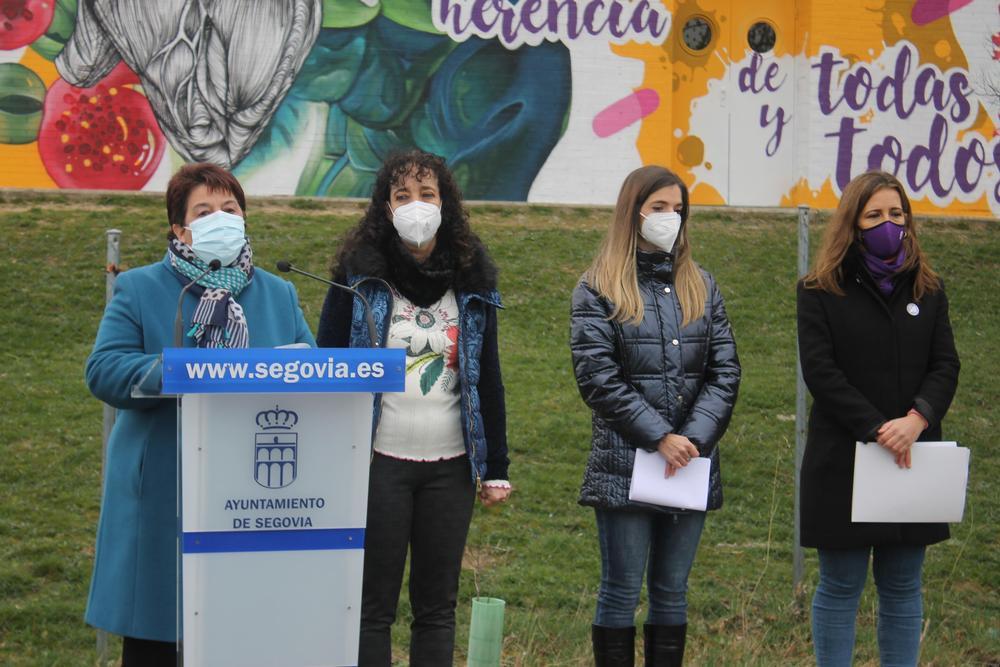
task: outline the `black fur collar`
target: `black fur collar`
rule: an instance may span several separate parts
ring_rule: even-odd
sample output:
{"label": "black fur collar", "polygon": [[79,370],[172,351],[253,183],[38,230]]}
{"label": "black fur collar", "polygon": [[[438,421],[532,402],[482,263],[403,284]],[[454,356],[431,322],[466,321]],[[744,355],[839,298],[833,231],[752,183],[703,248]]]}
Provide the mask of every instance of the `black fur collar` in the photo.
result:
{"label": "black fur collar", "polygon": [[344,266],[348,274],[368,276],[386,280],[404,296],[418,306],[427,307],[438,301],[449,288],[457,292],[487,292],[497,288],[497,268],[481,243],[477,241],[467,266],[463,266],[453,252],[444,244],[439,243],[424,263],[418,263],[397,237],[386,241],[384,251],[370,244],[359,244],[344,261]]}

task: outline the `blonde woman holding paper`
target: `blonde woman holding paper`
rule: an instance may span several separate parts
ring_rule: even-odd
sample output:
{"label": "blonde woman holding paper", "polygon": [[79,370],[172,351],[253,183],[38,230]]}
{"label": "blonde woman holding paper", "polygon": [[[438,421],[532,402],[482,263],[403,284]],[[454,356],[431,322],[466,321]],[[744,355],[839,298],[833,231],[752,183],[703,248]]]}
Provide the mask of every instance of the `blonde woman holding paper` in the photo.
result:
{"label": "blonde woman holding paper", "polygon": [[853,179],[844,189],[839,206],[831,218],[813,268],[798,286],[798,338],[803,377],[814,398],[801,474],[801,545],[818,548],[820,577],[812,605],[813,642],[818,666],[851,665],[858,603],[865,584],[870,559],[879,597],[878,641],[882,665],[917,665],[922,619],[921,572],[926,546],[949,538],[948,524],[851,522],[852,487],[856,441],[876,442],[890,451],[900,467],[910,467],[910,449],[916,440],[941,440],[941,422],[955,393],[960,366],[948,317],[948,301],[941,282],[922,251],[906,193],[897,178],[882,172],[868,172]]}
{"label": "blonde woman holding paper", "polygon": [[592,635],[596,665],[634,665],[635,613],[644,576],[648,569],[649,612],[644,627],[645,665],[681,665],[687,630],[686,601],[687,580],[707,513],[638,503],[628,497],[636,451],[658,452],[663,458],[664,474],[670,476],[700,455],[711,460],[707,510],[722,506],[718,443],[726,429],[739,391],[740,367],[723,300],[712,276],[694,262],[688,234],[688,188],[674,173],[657,165],[633,170],[622,185],[609,230],[594,261],[574,291],[571,316],[571,346],[575,374],[582,397],[593,413],[592,445],[579,502],[595,508],[602,559],[601,581]]}

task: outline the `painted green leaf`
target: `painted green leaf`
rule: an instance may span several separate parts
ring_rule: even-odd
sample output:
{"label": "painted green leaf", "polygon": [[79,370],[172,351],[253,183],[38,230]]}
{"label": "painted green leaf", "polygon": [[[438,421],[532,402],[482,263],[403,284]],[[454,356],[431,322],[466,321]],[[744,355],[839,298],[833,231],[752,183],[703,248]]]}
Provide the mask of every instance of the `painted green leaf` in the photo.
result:
{"label": "painted green leaf", "polygon": [[416,30],[436,34],[443,34],[433,25],[430,0],[381,0],[382,14],[391,21]]}
{"label": "painted green leaf", "polygon": [[31,69],[17,63],[2,63],[0,67],[0,143],[11,144],[26,144],[36,140],[42,116],[42,108],[46,90],[44,83]]}
{"label": "painted green leaf", "polygon": [[[338,162],[341,166],[335,166],[331,168],[330,174],[334,174],[332,178],[325,178],[318,189],[321,196],[366,198],[370,196],[374,177],[373,173],[357,169],[347,161],[347,156],[342,156]],[[329,183],[329,187],[323,187],[324,183]]]}
{"label": "painted green leaf", "polygon": [[370,7],[361,0],[323,0],[323,11],[322,28],[346,28],[359,26],[369,22],[377,16],[381,10],[380,4],[376,2],[374,7]]}
{"label": "painted green leaf", "polygon": [[351,88],[358,74],[364,57],[366,29],[327,29],[321,30],[314,45],[296,79],[292,93],[311,101],[336,102]]}
{"label": "painted green leaf", "polygon": [[46,59],[52,61],[62,50],[72,34],[75,28],[77,8],[77,0],[56,0],[53,18],[48,28],[44,34],[30,44],[30,48]]}
{"label": "painted green leaf", "polygon": [[420,386],[422,394],[426,395],[431,389],[440,376],[444,368],[444,359],[443,355],[439,355],[425,367],[420,379]]}
{"label": "painted green leaf", "polygon": [[408,147],[407,142],[400,140],[392,130],[376,130],[365,127],[348,118],[348,124],[346,132],[347,144],[347,153],[352,165],[363,170],[375,172],[379,169],[386,158],[394,151],[404,150]]}
{"label": "painted green leaf", "polygon": [[447,37],[415,31],[389,20],[380,18],[368,27],[365,57],[354,84],[338,104],[344,112],[358,122],[370,128],[387,129],[400,125],[424,97],[430,79],[446,59],[460,45]]}

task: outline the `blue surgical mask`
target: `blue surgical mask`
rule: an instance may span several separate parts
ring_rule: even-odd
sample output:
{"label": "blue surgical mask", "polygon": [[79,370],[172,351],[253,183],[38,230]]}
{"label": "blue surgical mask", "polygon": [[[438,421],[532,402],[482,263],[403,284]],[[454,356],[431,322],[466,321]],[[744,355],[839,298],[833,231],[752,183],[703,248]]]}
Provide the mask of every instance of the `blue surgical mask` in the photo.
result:
{"label": "blue surgical mask", "polygon": [[220,210],[195,220],[190,226],[192,240],[191,247],[198,258],[207,263],[215,259],[219,260],[223,266],[229,266],[237,259],[246,242],[245,233],[245,223],[242,217]]}

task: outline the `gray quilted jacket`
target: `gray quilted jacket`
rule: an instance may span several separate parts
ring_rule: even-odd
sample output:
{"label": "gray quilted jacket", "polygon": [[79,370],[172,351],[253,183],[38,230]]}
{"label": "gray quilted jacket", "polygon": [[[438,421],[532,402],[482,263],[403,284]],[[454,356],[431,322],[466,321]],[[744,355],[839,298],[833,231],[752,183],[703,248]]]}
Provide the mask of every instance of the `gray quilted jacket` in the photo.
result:
{"label": "gray quilted jacket", "polygon": [[603,508],[654,507],[632,503],[628,498],[633,459],[637,446],[652,452],[663,437],[672,432],[685,436],[712,462],[708,509],[718,509],[723,502],[717,444],[727,428],[737,397],[741,372],[734,339],[721,295],[711,275],[701,270],[709,292],[704,316],[681,329],[682,312],[674,289],[670,254],[638,252],[638,281],[645,305],[643,321],[637,326],[609,320],[612,305],[582,280],[573,292],[571,319],[571,348],[575,374],[582,398],[592,411],[592,446],[583,481],[579,503]]}

